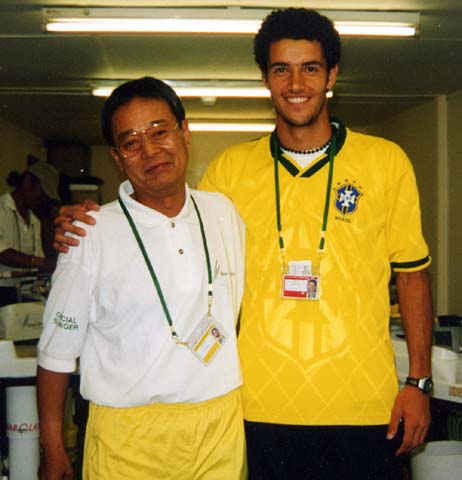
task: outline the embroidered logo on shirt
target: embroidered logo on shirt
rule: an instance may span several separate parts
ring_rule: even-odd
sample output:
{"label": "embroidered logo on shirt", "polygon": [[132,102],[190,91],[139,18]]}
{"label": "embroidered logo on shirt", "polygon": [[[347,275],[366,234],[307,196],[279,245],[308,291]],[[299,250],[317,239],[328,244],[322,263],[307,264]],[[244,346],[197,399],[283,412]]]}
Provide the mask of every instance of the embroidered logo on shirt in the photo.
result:
{"label": "embroidered logo on shirt", "polygon": [[77,322],[75,317],[66,316],[62,313],[61,312],[57,312],[53,321],[54,324],[59,328],[66,330],[78,330],[79,326]]}
{"label": "embroidered logo on shirt", "polygon": [[362,196],[358,186],[355,185],[355,182],[349,182],[346,179],[345,183],[334,189],[336,193],[335,208],[343,215],[347,215],[351,214],[357,210],[360,197]]}
{"label": "embroidered logo on shirt", "polygon": [[213,276],[213,281],[215,281],[218,276],[223,277],[230,276],[234,276],[236,275],[235,272],[226,272],[222,271],[221,267],[217,260],[215,263],[215,266]]}
{"label": "embroidered logo on shirt", "polygon": [[214,282],[220,272],[220,263],[219,265],[218,260],[216,260],[215,263],[213,276],[213,280]]}

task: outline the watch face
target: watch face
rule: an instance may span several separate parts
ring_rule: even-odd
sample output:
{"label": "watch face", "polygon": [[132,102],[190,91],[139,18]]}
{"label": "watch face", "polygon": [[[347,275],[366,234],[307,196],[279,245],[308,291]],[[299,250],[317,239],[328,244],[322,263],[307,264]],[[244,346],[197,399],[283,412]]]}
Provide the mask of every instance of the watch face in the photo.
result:
{"label": "watch face", "polygon": [[423,382],[422,389],[424,393],[429,393],[431,390],[433,386],[433,383],[431,378],[428,378]]}
{"label": "watch face", "polygon": [[420,379],[416,378],[408,377],[406,380],[405,384],[407,385],[411,385],[418,388],[423,392],[426,393],[430,393],[433,387],[433,382],[431,377],[421,378]]}

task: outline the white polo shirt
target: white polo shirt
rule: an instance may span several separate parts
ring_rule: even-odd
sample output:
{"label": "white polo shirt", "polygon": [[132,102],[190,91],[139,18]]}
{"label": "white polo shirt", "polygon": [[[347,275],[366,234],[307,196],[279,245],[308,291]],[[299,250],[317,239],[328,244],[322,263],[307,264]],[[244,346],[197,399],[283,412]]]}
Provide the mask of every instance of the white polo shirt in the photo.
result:
{"label": "white polo shirt", "polygon": [[[18,212],[13,198],[9,192],[0,197],[0,252],[9,249],[13,249],[24,253],[43,257],[44,255],[42,248],[41,237],[41,227],[39,219],[29,210],[31,224],[27,225],[23,218]],[[19,270],[19,269],[0,264],[0,271],[4,271]]]}
{"label": "white polo shirt", "polygon": [[108,204],[95,214],[97,225],[87,229],[87,236],[80,239],[80,246],[59,258],[44,316],[44,330],[38,345],[38,364],[46,369],[59,372],[73,372],[80,356],[81,395],[97,404],[114,407],[127,407],[159,402],[197,402],[221,396],[240,386],[241,380],[235,330],[243,291],[244,239],[243,223],[231,202],[221,194],[186,190],[186,202],[180,213],[174,218],[170,218],[133,200],[129,195],[133,189],[127,180],[120,186],[120,196],[135,223],[160,284],[177,333],[183,340],[190,335],[207,311],[208,280],[205,253],[197,215],[189,195],[195,198],[204,226],[213,274],[213,295],[212,313],[229,337],[211,363],[206,366],[199,361],[187,347],[175,343],[151,277],[133,233],[117,201]]}

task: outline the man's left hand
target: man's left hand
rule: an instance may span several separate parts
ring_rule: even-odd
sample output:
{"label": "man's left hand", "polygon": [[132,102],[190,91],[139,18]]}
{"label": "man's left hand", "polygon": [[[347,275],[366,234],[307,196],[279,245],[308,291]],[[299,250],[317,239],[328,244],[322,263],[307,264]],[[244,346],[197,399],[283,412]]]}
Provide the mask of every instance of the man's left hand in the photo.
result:
{"label": "man's left hand", "polygon": [[424,393],[414,386],[405,386],[399,393],[395,401],[392,412],[387,434],[387,438],[391,439],[396,435],[400,421],[404,421],[404,434],[402,443],[400,447],[395,453],[397,455],[408,452],[425,442],[431,418],[430,413],[430,399],[429,395]]}

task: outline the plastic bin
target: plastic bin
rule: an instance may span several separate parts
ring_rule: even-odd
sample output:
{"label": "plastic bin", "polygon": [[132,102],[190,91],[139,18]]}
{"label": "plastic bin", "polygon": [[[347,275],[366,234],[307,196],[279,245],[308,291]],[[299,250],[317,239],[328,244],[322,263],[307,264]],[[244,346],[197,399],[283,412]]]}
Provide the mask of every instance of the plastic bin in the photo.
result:
{"label": "plastic bin", "polygon": [[10,480],[32,480],[37,479],[37,474],[39,463],[39,426],[36,402],[36,390],[35,386],[12,386],[6,388],[6,413],[9,459],[9,476]]}
{"label": "plastic bin", "polygon": [[414,450],[411,454],[411,476],[412,480],[453,480],[461,478],[462,472],[462,441],[456,441],[450,440],[448,441],[439,441],[426,443],[425,445]]}

